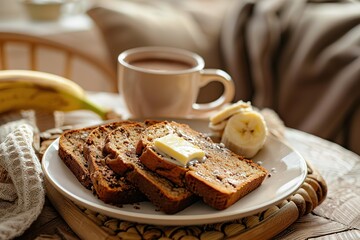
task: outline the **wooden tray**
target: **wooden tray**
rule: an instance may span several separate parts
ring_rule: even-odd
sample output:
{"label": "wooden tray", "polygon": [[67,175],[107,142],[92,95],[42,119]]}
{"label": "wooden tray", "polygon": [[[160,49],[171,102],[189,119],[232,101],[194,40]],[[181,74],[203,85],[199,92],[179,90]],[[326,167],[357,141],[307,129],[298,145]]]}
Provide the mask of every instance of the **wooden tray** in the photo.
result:
{"label": "wooden tray", "polygon": [[[309,213],[316,207],[323,202],[327,194],[327,186],[323,178],[308,161],[308,174],[305,181],[302,185],[295,193],[278,205],[272,206],[268,209],[251,216],[232,221],[213,224],[190,226],[160,226],[141,224],[122,220],[109,217],[79,206],[63,196],[48,183],[45,184],[48,197],[59,213],[76,234],[82,239],[184,239],[264,239],[269,239],[275,236],[284,230],[299,218]],[[54,131],[42,138],[42,143],[40,152],[44,152],[48,145],[60,135],[61,131]]]}

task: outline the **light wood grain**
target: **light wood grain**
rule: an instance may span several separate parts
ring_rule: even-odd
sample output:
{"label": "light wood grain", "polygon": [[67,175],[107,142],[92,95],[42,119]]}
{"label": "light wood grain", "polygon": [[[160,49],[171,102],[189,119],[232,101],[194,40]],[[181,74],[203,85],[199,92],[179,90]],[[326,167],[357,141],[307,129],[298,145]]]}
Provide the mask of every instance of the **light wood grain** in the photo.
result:
{"label": "light wood grain", "polygon": [[[15,69],[25,69],[29,70],[50,72],[64,77],[70,79],[77,79],[78,70],[80,63],[89,71],[94,71],[95,74],[99,74],[101,83],[95,85],[103,89],[109,90],[112,92],[117,92],[117,80],[116,73],[112,67],[97,58],[91,56],[84,52],[70,46],[38,36],[24,33],[4,32],[4,31],[0,33],[0,70]],[[43,51],[47,53],[52,57],[46,61],[56,62],[52,66],[48,66],[44,69],[42,55]],[[26,51],[22,51],[21,59],[14,52],[9,50],[14,48],[19,49],[26,49]],[[79,84],[83,85],[84,89],[90,90],[88,85],[91,83]],[[17,63],[19,62],[24,64]]]}

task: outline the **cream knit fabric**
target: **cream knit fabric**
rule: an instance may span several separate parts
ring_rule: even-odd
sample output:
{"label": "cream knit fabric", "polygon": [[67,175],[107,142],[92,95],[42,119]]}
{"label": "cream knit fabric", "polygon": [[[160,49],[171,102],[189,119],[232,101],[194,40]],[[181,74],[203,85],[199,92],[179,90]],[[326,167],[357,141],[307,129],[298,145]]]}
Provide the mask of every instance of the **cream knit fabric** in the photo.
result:
{"label": "cream knit fabric", "polygon": [[34,129],[29,125],[23,122],[13,122],[0,126],[0,239],[11,239],[22,234],[40,214],[45,200],[45,191],[43,185],[43,179],[40,162],[35,153],[33,146]]}

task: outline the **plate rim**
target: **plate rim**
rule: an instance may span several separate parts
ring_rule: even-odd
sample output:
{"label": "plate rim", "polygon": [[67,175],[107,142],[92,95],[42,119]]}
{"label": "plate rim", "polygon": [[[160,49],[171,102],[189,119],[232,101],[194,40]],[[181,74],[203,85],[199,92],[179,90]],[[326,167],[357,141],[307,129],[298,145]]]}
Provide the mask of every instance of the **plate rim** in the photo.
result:
{"label": "plate rim", "polygon": [[[276,198],[269,203],[263,204],[259,207],[255,207],[249,208],[246,212],[240,213],[236,212],[232,214],[222,212],[218,210],[214,210],[214,213],[199,214],[194,216],[188,215],[179,215],[175,214],[169,215],[153,215],[146,213],[140,213],[125,211],[118,208],[116,212],[114,212],[114,205],[104,203],[100,206],[97,207],[98,204],[87,200],[77,196],[62,186],[58,186],[55,180],[49,174],[45,165],[51,163],[46,160],[46,156],[50,154],[51,151],[57,151],[55,146],[59,141],[59,137],[50,144],[43,156],[41,165],[46,178],[57,191],[63,196],[71,200],[77,204],[108,216],[134,222],[146,224],[152,224],[172,226],[183,225],[181,226],[210,224],[220,222],[228,221],[252,215],[260,212],[270,207],[270,206],[278,204],[298,190],[304,182],[308,173],[307,172],[307,164],[303,156],[296,150],[286,142],[270,135],[268,137],[277,142],[287,147],[298,156],[301,164],[300,169],[304,171],[296,185],[292,187],[292,190],[285,194]],[[96,198],[90,190],[87,191]],[[57,153],[58,160],[61,160]],[[66,167],[71,174],[73,173]],[[62,160],[60,164],[64,164]]]}

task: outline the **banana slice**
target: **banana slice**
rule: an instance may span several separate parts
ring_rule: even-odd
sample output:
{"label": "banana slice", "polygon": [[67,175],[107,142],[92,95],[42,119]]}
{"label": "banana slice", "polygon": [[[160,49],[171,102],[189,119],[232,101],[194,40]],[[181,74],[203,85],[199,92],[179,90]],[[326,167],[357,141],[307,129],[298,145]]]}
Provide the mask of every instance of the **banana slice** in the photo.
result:
{"label": "banana slice", "polygon": [[214,124],[210,122],[209,123],[208,127],[214,132],[217,132],[222,134],[226,126],[228,120],[224,120],[217,124]]}
{"label": "banana slice", "polygon": [[251,111],[252,109],[251,103],[249,102],[245,102],[240,100],[238,102],[228,106],[218,112],[214,115],[210,117],[210,123],[214,125],[215,125],[227,119],[236,113],[240,111]]}
{"label": "banana slice", "polygon": [[265,142],[267,134],[267,127],[265,121],[263,117],[259,112],[255,111],[242,111],[232,116],[228,121],[225,128],[221,141],[225,146],[234,152],[247,158],[251,158],[256,155],[258,151],[262,148]]}

